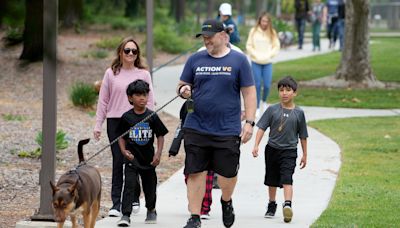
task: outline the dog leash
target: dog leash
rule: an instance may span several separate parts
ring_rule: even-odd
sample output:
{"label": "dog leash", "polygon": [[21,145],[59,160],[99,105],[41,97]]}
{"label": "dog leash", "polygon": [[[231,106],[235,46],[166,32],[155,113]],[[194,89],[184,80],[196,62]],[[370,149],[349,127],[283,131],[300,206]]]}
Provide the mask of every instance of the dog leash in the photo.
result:
{"label": "dog leash", "polygon": [[[79,163],[76,168],[80,167],[80,166],[85,164],[102,152],[127,134],[129,133],[130,129],[128,130],[122,134],[98,151],[93,155],[84,161]],[[139,122],[134,125],[133,127],[137,126],[137,125],[142,123],[148,120],[149,119],[165,107],[171,103],[176,99],[182,95],[180,94],[178,94],[155,111],[149,115],[147,116]]]}

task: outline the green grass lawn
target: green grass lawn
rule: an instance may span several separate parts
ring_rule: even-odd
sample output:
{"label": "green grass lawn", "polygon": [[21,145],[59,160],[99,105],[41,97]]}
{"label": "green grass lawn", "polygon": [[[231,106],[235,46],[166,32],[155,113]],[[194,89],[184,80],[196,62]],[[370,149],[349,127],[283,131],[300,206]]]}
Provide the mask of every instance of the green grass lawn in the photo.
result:
{"label": "green grass lawn", "polygon": [[[335,52],[296,60],[277,63],[273,67],[273,80],[276,81],[284,75],[291,75],[297,79],[295,80],[310,80],[334,74],[341,58],[341,53],[335,50]],[[373,70],[377,78],[382,81],[393,81],[400,82],[400,63],[399,65],[400,53],[398,50],[398,45],[400,42],[400,38],[379,38],[377,39],[372,39],[370,47],[371,55],[371,62]]]}
{"label": "green grass lawn", "polygon": [[[400,89],[342,89],[320,88],[299,88],[299,94],[296,99],[296,103],[300,105],[337,107],[356,108],[400,108]],[[310,80],[334,74],[342,54],[336,51],[336,52],[290,61],[278,63],[273,66],[273,81],[275,82],[272,86],[268,103],[277,103],[279,100],[275,83],[284,75],[291,75],[298,81],[303,81]],[[400,38],[378,38],[371,41],[371,61],[373,70],[379,80],[389,82],[396,82],[400,83],[400,63],[399,65],[400,53],[398,50],[398,43],[400,43]]]}
{"label": "green grass lawn", "polygon": [[399,205],[400,201],[400,117],[379,117],[375,118],[355,118],[318,121],[311,122],[309,125],[319,130],[337,142],[340,146],[342,153],[342,162],[335,188],[327,209],[323,213],[319,219],[314,223],[312,227],[400,227]]}
{"label": "green grass lawn", "polygon": [[[341,89],[319,88],[304,88],[300,87],[298,91],[298,95],[295,99],[295,104],[302,106],[317,106],[332,107],[355,108],[387,109],[400,108],[400,90],[372,89],[368,90],[364,89]],[[268,98],[268,103],[278,103],[279,99],[275,82]]]}

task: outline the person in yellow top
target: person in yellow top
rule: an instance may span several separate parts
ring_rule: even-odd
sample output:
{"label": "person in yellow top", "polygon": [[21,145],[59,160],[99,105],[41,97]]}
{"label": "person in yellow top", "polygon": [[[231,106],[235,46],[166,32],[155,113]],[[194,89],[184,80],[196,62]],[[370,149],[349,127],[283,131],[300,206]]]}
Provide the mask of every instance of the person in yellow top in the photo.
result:
{"label": "person in yellow top", "polygon": [[246,46],[247,53],[251,59],[251,63],[253,75],[255,82],[257,94],[257,107],[256,116],[259,116],[260,112],[261,90],[261,83],[263,80],[263,92],[262,99],[264,112],[267,107],[267,99],[269,92],[272,80],[272,58],[277,55],[280,49],[280,44],[277,32],[273,29],[271,17],[268,13],[264,12],[259,15],[257,24],[250,30]]}

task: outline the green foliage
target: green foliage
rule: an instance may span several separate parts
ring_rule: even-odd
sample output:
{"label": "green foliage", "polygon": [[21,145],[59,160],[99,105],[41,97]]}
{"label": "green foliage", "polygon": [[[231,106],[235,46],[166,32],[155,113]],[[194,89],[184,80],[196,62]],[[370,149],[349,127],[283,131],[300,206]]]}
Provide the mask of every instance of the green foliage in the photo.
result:
{"label": "green foliage", "polygon": [[4,15],[2,22],[4,25],[15,28],[16,27],[23,27],[24,23],[25,15],[25,0],[19,0],[5,1],[3,0],[5,5],[5,9],[1,9],[2,12],[0,14]]}
{"label": "green foliage", "polygon": [[22,29],[18,27],[14,28],[13,27],[9,27],[6,31],[6,35],[1,39],[4,40],[6,46],[11,46],[16,45],[23,42],[23,31]]}
{"label": "green foliage", "polygon": [[190,48],[190,44],[183,37],[178,35],[173,28],[173,27],[167,25],[163,26],[159,25],[154,27],[154,44],[157,49],[164,51],[169,53],[176,54],[180,53]]}
{"label": "green foliage", "polygon": [[123,38],[118,36],[116,37],[114,37],[102,39],[99,41],[95,43],[96,47],[103,49],[115,50],[122,40]]}
{"label": "green foliage", "polygon": [[120,30],[127,29],[131,27],[131,23],[129,19],[125,18],[117,17],[110,20],[110,22],[111,28],[115,30]]}
{"label": "green foliage", "polygon": [[41,153],[41,148],[39,147],[34,150],[32,151],[21,151],[18,153],[18,157],[23,158],[30,158],[37,159],[41,157],[42,151]]}
{"label": "green foliage", "polygon": [[80,106],[86,108],[93,106],[95,104],[97,97],[96,91],[92,85],[81,82],[76,82],[72,87],[70,93],[70,98],[74,106]]}
{"label": "green foliage", "polygon": [[[42,154],[42,150],[41,149],[43,145],[43,136],[42,131],[39,131],[36,136],[35,140],[39,147],[32,151],[21,151],[18,153],[18,157],[25,158],[40,158]],[[68,142],[66,138],[66,134],[63,130],[58,130],[56,133],[56,152],[60,152],[59,151],[67,148],[68,146]]]}
{"label": "green foliage", "polygon": [[339,144],[341,149],[341,167],[333,194],[328,207],[311,227],[400,227],[400,218],[396,212],[400,203],[400,179],[398,175],[400,172],[400,135],[400,117],[375,117],[373,118],[354,118],[329,120],[310,122],[310,126],[319,130]]}
{"label": "green foliage", "polygon": [[82,57],[87,58],[103,59],[108,57],[109,52],[107,50],[101,49],[97,49],[95,50],[91,50],[83,53],[82,56]]}
{"label": "green foliage", "polygon": [[[66,139],[66,134],[64,131],[60,130],[59,129],[56,133],[56,151],[59,151],[67,148],[68,146],[68,142]],[[36,136],[35,140],[37,144],[41,147],[42,147],[43,141],[43,136],[42,131],[39,131]]]}
{"label": "green foliage", "polygon": [[91,117],[94,117],[96,114],[96,112],[94,111],[88,111],[88,115]]}
{"label": "green foliage", "polygon": [[17,115],[9,114],[2,114],[3,119],[6,121],[22,121],[26,120],[26,117],[22,115],[18,115],[17,113]]}

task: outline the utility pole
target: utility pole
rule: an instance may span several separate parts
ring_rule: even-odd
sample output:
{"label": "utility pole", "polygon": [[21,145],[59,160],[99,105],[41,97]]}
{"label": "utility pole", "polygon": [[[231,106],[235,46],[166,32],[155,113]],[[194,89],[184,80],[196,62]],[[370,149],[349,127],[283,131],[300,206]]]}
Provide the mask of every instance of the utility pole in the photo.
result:
{"label": "utility pole", "polygon": [[55,151],[56,125],[57,109],[57,95],[56,91],[57,67],[57,45],[58,5],[58,0],[43,0],[43,23],[44,28],[43,31],[43,45],[44,49],[43,70],[43,103],[42,126],[43,138],[41,164],[41,169],[39,174],[40,194],[40,207],[38,213],[32,216],[32,220],[50,221],[54,221],[52,206],[51,202],[52,198],[52,191],[49,182],[55,180],[55,164],[56,166]]}
{"label": "utility pole", "polygon": [[147,63],[149,67],[149,71],[152,72],[153,68],[153,23],[154,7],[153,0],[146,0],[146,20],[147,24],[146,29],[146,55]]}

